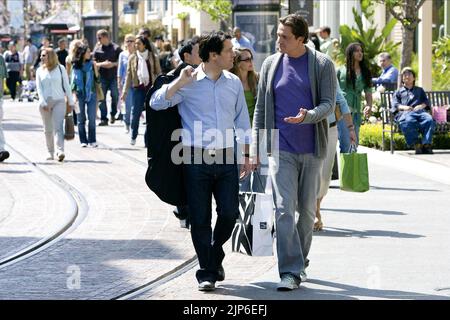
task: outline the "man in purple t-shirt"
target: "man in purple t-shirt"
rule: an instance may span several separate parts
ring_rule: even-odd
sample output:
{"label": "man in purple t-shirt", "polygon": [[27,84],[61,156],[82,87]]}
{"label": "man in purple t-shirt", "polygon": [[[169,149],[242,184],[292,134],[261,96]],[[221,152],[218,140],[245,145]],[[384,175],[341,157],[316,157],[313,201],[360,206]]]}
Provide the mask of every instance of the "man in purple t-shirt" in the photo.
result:
{"label": "man in purple t-shirt", "polygon": [[[328,127],[327,116],[334,111],[336,90],[336,74],[333,63],[328,56],[305,46],[308,39],[308,25],[300,15],[292,14],[280,19],[277,34],[278,53],[266,58],[261,69],[253,126],[253,142],[251,150],[252,156],[258,155],[253,161],[259,163],[258,151],[265,148],[258,148],[260,129],[267,129],[266,147],[269,157],[270,174],[272,179],[276,211],[276,224],[278,265],[281,281],[278,285],[277,290],[291,290],[299,287],[301,282],[306,280],[305,268],[309,265],[307,257],[311,246],[318,192],[320,188],[320,179],[323,162],[326,155],[328,136]],[[278,131],[278,140],[273,138],[275,129]],[[296,209],[300,215],[297,221],[295,216]]]}

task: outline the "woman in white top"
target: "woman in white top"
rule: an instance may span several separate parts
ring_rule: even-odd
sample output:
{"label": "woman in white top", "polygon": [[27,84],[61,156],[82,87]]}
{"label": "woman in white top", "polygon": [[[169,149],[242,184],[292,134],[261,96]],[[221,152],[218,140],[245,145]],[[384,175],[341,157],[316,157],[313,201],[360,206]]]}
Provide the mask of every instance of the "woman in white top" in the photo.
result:
{"label": "woman in white top", "polygon": [[36,76],[36,83],[39,96],[39,108],[43,121],[46,140],[48,151],[50,155],[46,160],[53,160],[55,151],[54,142],[54,135],[56,135],[57,157],[58,161],[63,161],[65,157],[64,150],[64,120],[66,112],[66,106],[65,97],[67,97],[70,107],[74,109],[74,101],[72,95],[66,70],[63,65],[59,65],[56,53],[50,48],[46,48],[41,51],[41,56],[42,65],[37,69]]}

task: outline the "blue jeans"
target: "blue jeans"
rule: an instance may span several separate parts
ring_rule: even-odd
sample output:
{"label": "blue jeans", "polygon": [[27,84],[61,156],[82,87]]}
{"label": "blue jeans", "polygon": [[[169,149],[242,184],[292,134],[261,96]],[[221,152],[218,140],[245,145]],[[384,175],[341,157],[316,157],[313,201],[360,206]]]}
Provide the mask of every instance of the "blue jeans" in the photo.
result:
{"label": "blue jeans", "polygon": [[[420,111],[416,112],[412,111],[407,113],[402,116],[399,122],[399,125],[405,137],[408,146],[413,146],[418,143],[427,144],[432,144],[432,137],[435,127],[435,123],[431,115],[424,111]],[[419,133],[422,133],[422,140],[419,139]]]}
{"label": "blue jeans", "polygon": [[[239,193],[237,164],[206,164],[203,162],[202,164],[184,164],[184,177],[187,193],[187,200],[189,208],[189,218],[191,225],[191,236],[198,257],[200,268],[196,273],[196,277],[199,282],[207,280],[210,281],[217,281],[218,269],[222,262],[225,256],[222,246],[230,238],[239,214],[239,204],[238,191]],[[217,219],[213,232],[211,227],[212,211],[212,196],[213,194],[217,205]],[[192,163],[194,162],[194,155],[192,155]]]}
{"label": "blue jeans", "polygon": [[131,114],[132,115],[131,122],[131,137],[132,139],[136,139],[138,135],[139,123],[140,117],[144,109],[145,99],[146,95],[146,91],[141,89],[134,89],[133,96],[133,104]]}
{"label": "blue jeans", "polygon": [[[338,121],[337,125],[338,129],[338,137],[340,148],[340,153],[347,153],[349,152],[350,144],[350,137],[349,130],[346,123],[344,119],[342,117],[342,119]],[[361,113],[353,113],[352,115],[352,119],[355,129],[356,137],[356,141],[357,147],[359,144],[359,133],[361,121]]]}
{"label": "blue jeans", "polygon": [[99,106],[101,114],[101,120],[103,121],[107,121],[107,108],[106,101],[107,91],[110,90],[111,94],[111,113],[110,111],[111,118],[113,118],[117,112],[118,95],[119,95],[118,91],[118,87],[117,78],[113,77],[115,78],[111,79],[100,78],[100,80],[102,88],[105,98],[103,101],[101,101]]}
{"label": "blue jeans", "polygon": [[126,125],[130,126],[131,122],[131,112],[133,104],[134,89],[132,88],[130,88],[127,95],[125,102],[125,110],[124,121]]}
{"label": "blue jeans", "polygon": [[[96,143],[96,95],[97,94],[93,93],[89,102],[86,102],[83,94],[78,94],[77,92],[77,97],[79,102],[79,106],[80,112],[77,116],[78,128],[78,132],[80,143]],[[88,138],[86,135],[86,128],[85,124],[86,120],[86,113],[87,111],[88,127]]]}

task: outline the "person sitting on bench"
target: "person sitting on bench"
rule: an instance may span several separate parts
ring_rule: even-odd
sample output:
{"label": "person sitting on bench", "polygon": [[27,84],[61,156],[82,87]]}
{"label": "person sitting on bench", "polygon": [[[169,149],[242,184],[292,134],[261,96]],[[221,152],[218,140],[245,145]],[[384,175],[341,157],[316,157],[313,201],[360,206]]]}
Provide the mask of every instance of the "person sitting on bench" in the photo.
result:
{"label": "person sitting on bench", "polygon": [[[425,110],[430,108],[430,103],[423,88],[415,86],[415,82],[416,74],[411,68],[407,67],[401,71],[402,82],[403,86],[394,93],[392,99],[392,105],[391,112],[395,114],[395,121],[398,122],[400,128],[405,137],[407,143],[410,147],[414,146],[416,154],[433,154],[431,146],[433,133],[435,128],[435,123],[430,114]],[[419,139],[419,133],[422,133],[422,139]]]}

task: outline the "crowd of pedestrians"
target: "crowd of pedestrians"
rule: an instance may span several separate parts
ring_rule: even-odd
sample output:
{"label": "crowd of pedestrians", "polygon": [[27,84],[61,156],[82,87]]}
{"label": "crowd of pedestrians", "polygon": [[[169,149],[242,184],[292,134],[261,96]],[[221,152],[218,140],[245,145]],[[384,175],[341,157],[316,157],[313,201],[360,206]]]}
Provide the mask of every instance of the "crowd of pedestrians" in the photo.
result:
{"label": "crowd of pedestrians", "polygon": [[[372,86],[396,86],[398,74],[388,53],[381,53],[378,60],[383,73],[377,78],[371,76],[362,44],[352,43],[345,49],[345,65],[336,70],[333,60],[335,47],[330,28],[324,27],[311,34],[304,18],[296,14],[291,14],[280,19],[276,32],[278,52],[266,58],[257,74],[253,61],[256,54],[251,41],[235,26],[232,35],[222,32],[213,32],[186,40],[175,50],[160,36],[151,41],[149,29],[142,28],[137,35],[127,33],[122,47],[111,41],[108,30],[98,30],[96,47],[91,49],[85,40],[73,40],[67,50],[67,40],[59,39],[57,51],[52,49],[47,39],[43,39],[40,51],[27,40],[22,60],[13,42],[0,60],[0,162],[8,158],[2,129],[3,109],[3,79],[5,79],[12,99],[16,99],[16,86],[23,75],[31,81],[35,69],[39,111],[42,117],[49,160],[63,161],[65,157],[63,124],[66,114],[73,112],[76,120],[81,147],[97,147],[96,126],[106,126],[121,120],[133,146],[136,142],[147,96],[151,109],[160,112],[176,107],[182,124],[183,177],[187,196],[187,205],[177,207],[175,214],[181,219],[188,220],[200,267],[196,274],[199,291],[213,291],[217,282],[225,279],[223,245],[230,237],[239,213],[239,180],[258,168],[262,156],[268,156],[274,195],[277,254],[280,280],[277,290],[293,290],[307,279],[308,255],[312,245],[313,231],[324,228],[319,207],[329,188],[338,140],[341,152],[348,152],[353,144],[357,148],[360,125],[372,113]],[[403,86],[394,94],[393,111],[399,111],[398,120],[409,144],[416,146],[416,152],[431,153],[432,121],[424,109],[430,105],[422,89],[415,86],[415,72],[405,68],[401,73]],[[172,76],[174,80],[161,86],[150,97],[146,95],[161,75]],[[213,195],[217,205],[217,223],[211,227]],[[106,98],[108,91],[111,97],[109,109]],[[418,135],[420,131],[425,131],[420,144]],[[272,139],[274,130],[278,132],[278,140]],[[100,122],[96,123],[99,108]],[[146,132],[144,142],[148,145]]]}

